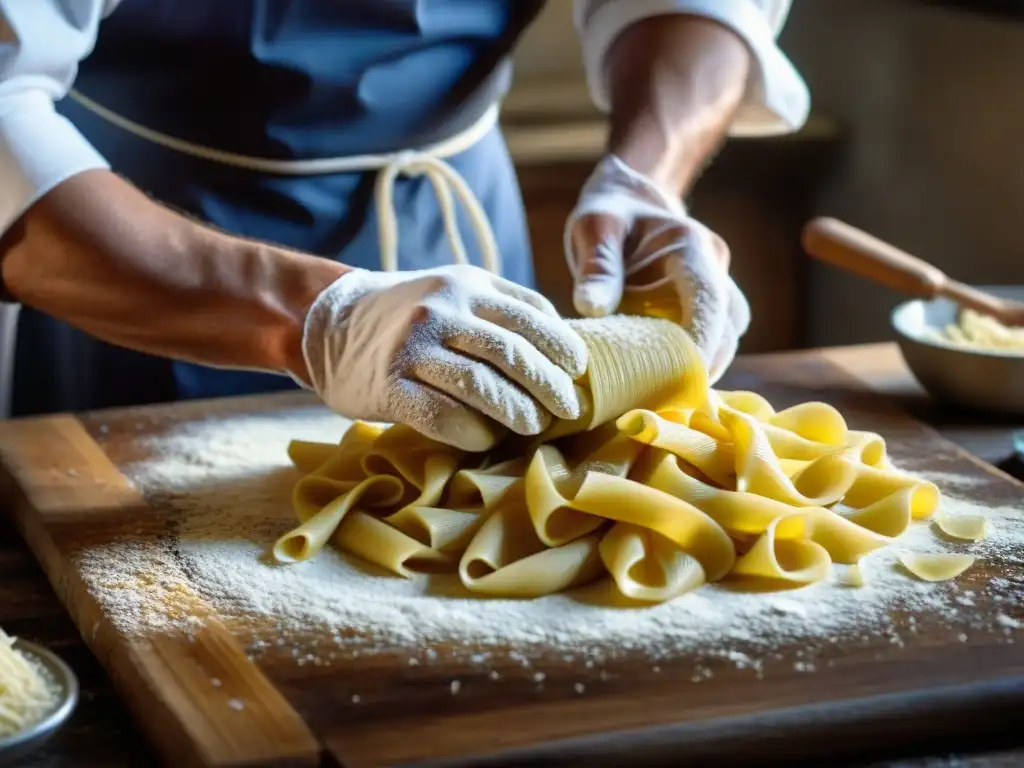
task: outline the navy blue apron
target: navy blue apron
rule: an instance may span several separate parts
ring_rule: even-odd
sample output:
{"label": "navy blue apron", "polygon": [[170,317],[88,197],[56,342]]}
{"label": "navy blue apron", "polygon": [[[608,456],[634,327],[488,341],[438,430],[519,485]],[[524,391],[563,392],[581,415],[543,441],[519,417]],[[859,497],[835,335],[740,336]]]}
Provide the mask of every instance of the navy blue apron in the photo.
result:
{"label": "navy blue apron", "polygon": [[[193,143],[248,156],[288,160],[386,153],[438,142],[473,124],[507,88],[511,77],[510,50],[544,3],[515,0],[241,0],[196,4],[179,0],[125,0],[102,24],[95,51],[82,63],[75,87],[84,95],[138,124]],[[68,98],[57,105],[123,176],[163,203],[226,231],[370,269],[379,269],[376,210],[373,199],[374,173],[298,177],[265,175],[195,158],[150,143],[106,122]],[[292,389],[296,385],[286,376],[216,369],[160,359],[107,345],[27,307],[20,320],[12,412],[17,415]],[[446,161],[465,178],[489,215],[502,257],[503,275],[521,284],[533,285],[533,269],[524,214],[514,170],[497,127],[472,148]],[[441,215],[429,181],[400,178],[394,189],[401,269],[418,269],[453,263]],[[472,262],[481,263],[475,239],[462,209],[459,223]]]}

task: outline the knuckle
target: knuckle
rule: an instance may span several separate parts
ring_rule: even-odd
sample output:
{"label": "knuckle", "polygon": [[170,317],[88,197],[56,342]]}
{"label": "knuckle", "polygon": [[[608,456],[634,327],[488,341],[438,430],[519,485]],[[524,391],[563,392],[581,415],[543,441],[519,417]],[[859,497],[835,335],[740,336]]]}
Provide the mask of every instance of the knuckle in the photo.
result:
{"label": "knuckle", "polygon": [[523,364],[523,357],[514,340],[499,334],[481,334],[478,339],[481,354],[492,365],[506,372],[528,367]]}
{"label": "knuckle", "polygon": [[666,227],[660,235],[651,242],[656,247],[662,247],[670,245],[674,243],[689,240],[692,232],[691,228],[685,224],[681,223],[677,223]]}
{"label": "knuckle", "polygon": [[590,275],[615,275],[621,272],[622,250],[618,243],[612,242],[600,242],[590,251],[586,265],[586,273]]}
{"label": "knuckle", "polygon": [[478,282],[482,276],[490,278],[490,273],[476,266],[469,264],[455,264],[446,269],[444,276],[448,285],[452,287],[465,285],[474,282]]}
{"label": "knuckle", "polygon": [[433,309],[429,306],[419,303],[412,308],[409,317],[410,324],[413,326],[423,326],[429,324],[435,313]]}
{"label": "knuckle", "polygon": [[454,265],[435,271],[426,278],[427,282],[426,288],[433,293],[449,294],[458,290],[470,280],[473,267],[466,265]]}
{"label": "knuckle", "polygon": [[449,314],[443,307],[428,301],[422,301],[413,306],[410,310],[408,319],[412,334],[417,334],[419,339],[423,339],[432,332],[441,333],[448,324]]}
{"label": "knuckle", "polygon": [[451,275],[463,277],[476,274],[481,270],[477,267],[470,264],[453,264],[447,270]]}
{"label": "knuckle", "polygon": [[622,239],[625,233],[626,226],[624,222],[617,218],[602,214],[586,214],[576,219],[571,228],[571,241],[575,252],[581,255],[588,256],[594,253],[596,248],[604,243],[615,242]]}
{"label": "knuckle", "polygon": [[458,274],[454,274],[450,272],[436,275],[432,279],[432,288],[434,292],[446,295],[448,295],[456,291],[462,282]]}

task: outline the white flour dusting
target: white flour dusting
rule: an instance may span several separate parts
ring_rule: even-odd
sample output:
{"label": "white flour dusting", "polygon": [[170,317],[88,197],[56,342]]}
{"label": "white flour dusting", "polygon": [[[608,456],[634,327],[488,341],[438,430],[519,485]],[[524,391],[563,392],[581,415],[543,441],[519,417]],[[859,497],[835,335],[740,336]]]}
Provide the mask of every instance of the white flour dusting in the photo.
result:
{"label": "white flour dusting", "polygon": [[[899,648],[922,620],[948,628],[950,638],[995,631],[1011,642],[1024,612],[1024,571],[1014,566],[1024,563],[1024,511],[1008,507],[987,508],[948,495],[943,502],[949,512],[983,512],[990,519],[990,537],[973,545],[943,539],[930,524],[917,524],[894,545],[861,560],[865,587],[846,586],[840,565],[829,581],[786,592],[742,592],[723,584],[709,585],[673,601],[647,608],[602,608],[602,587],[530,600],[482,599],[470,596],[452,575],[402,579],[328,548],[307,563],[275,566],[264,556],[269,546],[294,524],[289,494],[297,477],[285,452],[291,438],[337,442],[345,422],[312,406],[273,415],[236,417],[181,427],[148,446],[156,454],[125,469],[169,519],[168,532],[158,538],[139,536],[84,551],[79,566],[90,588],[122,631],[136,635],[189,619],[206,603],[241,635],[249,635],[251,652],[291,653],[299,664],[329,665],[339,652],[397,650],[410,656],[408,664],[429,663],[438,656],[432,645],[460,648],[473,663],[485,664],[494,651],[529,666],[529,658],[513,649],[554,648],[568,660],[610,658],[621,652],[643,652],[655,659],[688,653],[759,671],[779,647],[801,642],[810,651],[796,661],[798,671],[814,671],[814,655],[836,644],[889,642]],[[997,566],[994,580],[969,573],[957,583],[926,583],[911,578],[897,562],[897,550],[969,552]],[[998,622],[975,613],[974,600],[982,595],[1001,601],[1002,615]],[[968,475],[929,476],[945,493],[961,491],[974,481]],[[708,679],[713,672],[702,667],[693,673],[696,680]],[[300,644],[313,635],[322,638],[309,648]]]}

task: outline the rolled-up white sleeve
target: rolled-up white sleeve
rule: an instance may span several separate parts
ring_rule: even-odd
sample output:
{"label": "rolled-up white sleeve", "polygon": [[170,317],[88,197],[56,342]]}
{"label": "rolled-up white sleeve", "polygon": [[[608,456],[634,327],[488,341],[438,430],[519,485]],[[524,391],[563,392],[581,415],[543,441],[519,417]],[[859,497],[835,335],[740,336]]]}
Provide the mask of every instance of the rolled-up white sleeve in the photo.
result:
{"label": "rolled-up white sleeve", "polygon": [[100,20],[114,3],[97,0],[0,0],[0,233],[4,232],[36,201],[61,182],[83,171],[109,167],[106,161],[68,120],[56,112],[54,103],[67,94],[77,73],[78,63],[93,49]]}
{"label": "rolled-up white sleeve", "polygon": [[777,44],[777,38],[788,16],[791,0],[575,0],[575,23],[580,36],[589,88],[595,104],[603,111],[609,111],[609,98],[606,65],[608,51],[619,36],[631,25],[645,18],[673,14],[695,15],[714,20],[731,29],[745,42],[752,54],[753,66],[744,101],[737,113],[730,130],[730,135],[768,135],[786,133],[799,129],[806,121],[810,107],[809,91],[802,77]]}

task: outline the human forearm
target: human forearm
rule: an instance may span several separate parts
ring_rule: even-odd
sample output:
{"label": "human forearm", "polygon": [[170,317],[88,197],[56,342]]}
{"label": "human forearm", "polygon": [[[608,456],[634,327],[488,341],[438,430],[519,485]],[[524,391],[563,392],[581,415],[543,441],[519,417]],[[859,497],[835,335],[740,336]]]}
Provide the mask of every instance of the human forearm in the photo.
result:
{"label": "human forearm", "polygon": [[0,243],[4,284],[17,300],[48,313],[108,342],[155,354],[219,366],[287,370],[306,378],[301,347],[302,329],[306,312],[318,293],[348,269],[333,262],[234,237],[203,226],[156,204],[135,188],[108,171],[98,170],[79,174],[56,187],[20,218]]}
{"label": "human forearm", "polygon": [[606,62],[611,105],[610,151],[664,188],[684,195],[724,138],[734,116],[743,99],[751,67],[751,57],[747,46],[733,31],[707,18],[679,14],[647,18],[627,29],[611,48]]}

